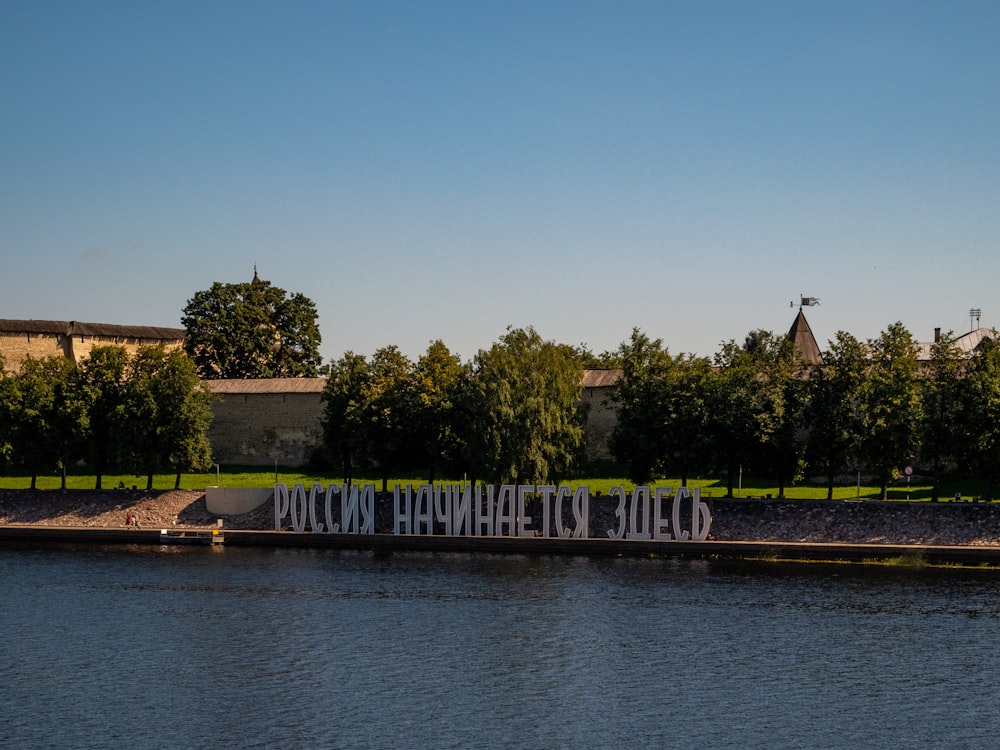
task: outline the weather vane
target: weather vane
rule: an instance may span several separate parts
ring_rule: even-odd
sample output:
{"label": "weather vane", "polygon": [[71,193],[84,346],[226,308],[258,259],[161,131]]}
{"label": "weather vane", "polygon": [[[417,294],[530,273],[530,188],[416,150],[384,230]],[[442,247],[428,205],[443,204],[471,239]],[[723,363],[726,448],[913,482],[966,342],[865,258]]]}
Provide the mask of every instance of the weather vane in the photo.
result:
{"label": "weather vane", "polygon": [[[820,300],[816,297],[805,297],[800,294],[799,308],[807,306],[814,306],[819,305]],[[792,301],[790,303],[790,307],[794,307],[796,302]]]}

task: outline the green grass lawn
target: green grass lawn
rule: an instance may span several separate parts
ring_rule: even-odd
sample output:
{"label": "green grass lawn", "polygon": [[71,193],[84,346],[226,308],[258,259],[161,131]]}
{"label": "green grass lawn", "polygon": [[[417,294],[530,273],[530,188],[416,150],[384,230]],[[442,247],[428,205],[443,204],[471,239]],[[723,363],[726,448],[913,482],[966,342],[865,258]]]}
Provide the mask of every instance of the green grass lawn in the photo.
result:
{"label": "green grass lawn", "polygon": [[[290,486],[296,483],[325,485],[342,482],[344,477],[331,473],[309,473],[296,468],[278,467],[277,472],[271,467],[222,466],[217,477],[216,472],[185,474],[181,475],[181,489],[198,490],[218,484],[227,487],[271,487],[276,480]],[[577,478],[563,483],[572,486],[586,485],[594,492],[607,494],[613,486],[622,486],[630,493],[635,485],[624,478],[606,475],[612,472],[601,472],[601,476]],[[744,476],[742,486],[734,491],[735,497],[754,498],[777,497],[777,487],[769,483]],[[981,483],[954,479],[942,485],[941,498],[946,501],[960,492],[964,499],[981,496],[985,489]],[[889,488],[889,500],[929,501],[931,492],[930,485],[915,483],[909,488],[903,483]],[[834,498],[840,500],[879,499],[879,487],[855,484],[834,487]],[[723,477],[689,479],[689,487],[700,487],[704,497],[725,497],[727,480]],[[103,477],[103,489],[113,489],[119,487],[146,489],[146,476],[111,474]],[[826,486],[807,483],[785,488],[785,497],[798,499],[826,499]],[[92,474],[68,473],[66,479],[67,488],[73,490],[93,490],[96,483]],[[0,489],[29,489],[30,476],[0,476]],[[37,485],[38,490],[58,490],[61,485],[61,474],[38,476]],[[175,474],[154,474],[153,490],[168,490],[174,488]],[[411,475],[391,479],[388,485],[423,484],[424,476]],[[356,484],[375,484],[377,489],[381,489],[381,479],[376,477],[356,477]],[[679,478],[659,480],[656,486],[679,487]],[[462,483],[461,478],[440,480],[436,484]]]}

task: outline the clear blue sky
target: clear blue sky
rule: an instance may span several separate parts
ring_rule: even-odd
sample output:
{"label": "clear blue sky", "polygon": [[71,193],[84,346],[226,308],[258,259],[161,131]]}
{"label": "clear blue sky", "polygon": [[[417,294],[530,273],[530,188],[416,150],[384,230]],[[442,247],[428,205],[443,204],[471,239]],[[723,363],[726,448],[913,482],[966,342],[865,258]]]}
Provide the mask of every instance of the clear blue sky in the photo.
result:
{"label": "clear blue sky", "polygon": [[821,298],[807,314],[822,347],[841,328],[865,340],[899,320],[920,340],[930,340],[934,327],[968,331],[970,307],[983,309],[982,326],[1000,325],[1000,2],[712,2],[511,1],[185,2],[6,0],[0,8],[0,317],[177,326],[186,300],[215,281],[248,282],[253,273],[317,303],[325,360],[394,344],[416,358],[438,337],[466,361],[512,327],[533,325],[543,337],[600,351],[617,348],[636,326],[678,351],[709,355],[755,328],[786,332],[799,294]]}

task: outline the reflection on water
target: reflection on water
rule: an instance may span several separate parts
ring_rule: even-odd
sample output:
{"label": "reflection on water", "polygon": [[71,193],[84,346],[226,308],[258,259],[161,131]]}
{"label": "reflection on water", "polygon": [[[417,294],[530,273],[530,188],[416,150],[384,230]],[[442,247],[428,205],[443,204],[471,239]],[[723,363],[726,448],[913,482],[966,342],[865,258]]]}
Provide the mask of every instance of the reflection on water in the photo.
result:
{"label": "reflection on water", "polygon": [[7,716],[3,732],[10,747],[361,747],[540,748],[673,747],[754,748],[985,747],[998,732],[993,685],[1000,665],[994,646],[1000,633],[1000,573],[697,561],[289,550],[49,547],[0,550],[1,695]]}

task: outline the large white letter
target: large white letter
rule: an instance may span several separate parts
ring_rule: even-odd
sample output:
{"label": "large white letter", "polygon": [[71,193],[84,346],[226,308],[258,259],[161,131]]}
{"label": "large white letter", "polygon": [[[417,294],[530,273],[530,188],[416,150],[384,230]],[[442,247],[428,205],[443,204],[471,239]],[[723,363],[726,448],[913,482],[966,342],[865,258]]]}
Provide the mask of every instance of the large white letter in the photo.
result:
{"label": "large white letter", "polygon": [[[704,541],[707,539],[712,520],[708,506],[700,500],[700,488],[695,488],[693,500],[692,519],[692,537],[693,541]],[[699,518],[701,522],[699,525]]]}
{"label": "large white letter", "polygon": [[306,507],[307,497],[302,483],[296,483],[293,487],[289,503],[293,530],[300,533],[304,531],[306,519]]}
{"label": "large white letter", "polygon": [[525,505],[526,497],[534,488],[532,485],[519,485],[517,489],[517,536],[522,537],[533,537],[535,532],[530,527],[532,522],[532,518],[526,515]]}
{"label": "large white letter", "polygon": [[363,487],[361,498],[360,506],[362,526],[360,530],[360,534],[374,534],[374,518],[375,514],[374,507],[374,500],[375,492],[373,484],[368,484]]}
{"label": "large white letter", "polygon": [[609,529],[607,533],[610,538],[615,539],[622,539],[625,532],[626,524],[626,515],[625,510],[626,496],[624,488],[620,486],[615,486],[610,489],[608,497],[619,496],[619,502],[614,514],[618,520],[618,525],[617,529]]}
{"label": "large white letter", "polygon": [[515,523],[515,485],[502,485],[497,499],[496,514],[494,525],[494,531],[497,536],[503,536],[503,525],[507,524],[507,534],[510,536],[516,536]]}
{"label": "large white letter", "polygon": [[[630,522],[631,531],[628,534],[627,538],[631,540],[646,540],[650,539],[649,527],[650,523],[650,493],[648,485],[634,488],[631,501]],[[640,524],[637,518],[640,497],[642,501],[642,523]]]}
{"label": "large white letter", "polygon": [[[673,529],[675,537],[678,541],[688,541],[690,534],[686,531],[681,531],[680,514],[682,500],[691,499],[691,494],[687,487],[682,486],[678,490],[673,503],[672,515],[673,523]],[[693,507],[693,514],[697,516],[697,509]]]}
{"label": "large white letter", "polygon": [[571,494],[571,489],[561,484],[557,489],[556,494],[554,516],[556,533],[559,538],[570,538],[573,531],[563,525],[562,519],[563,515],[563,503]]}
{"label": "large white letter", "polygon": [[466,484],[464,488],[457,484],[453,486],[454,507],[453,514],[453,530],[456,535],[474,536],[472,512],[472,485]]}
{"label": "large white letter", "polygon": [[332,511],[333,496],[341,491],[338,486],[331,483],[328,486],[325,498],[325,515],[327,528],[330,533],[340,533],[340,523],[334,523]]}
{"label": "large white letter", "polygon": [[663,515],[663,500],[665,496],[668,497],[672,494],[672,488],[656,487],[653,493],[653,505],[654,511],[653,515],[654,519],[653,524],[653,539],[663,541],[667,541],[671,539],[671,535],[668,529],[668,518]]}
{"label": "large white letter", "polygon": [[394,487],[394,534],[411,534],[411,511],[412,505],[411,486],[408,484],[405,489],[405,506],[401,506],[400,499],[400,489],[398,483]]}
{"label": "large white letter", "polygon": [[551,495],[556,491],[556,487],[552,485],[543,485],[536,488],[541,497],[543,514],[542,529],[541,536],[544,538],[550,538]]}
{"label": "large white letter", "polygon": [[323,494],[323,488],[322,484],[314,483],[311,488],[309,496],[309,512],[310,526],[313,533],[320,533],[323,529],[323,524],[317,521],[316,514],[316,508],[315,503],[317,496]]}
{"label": "large white letter", "polygon": [[283,483],[276,483],[274,487],[275,531],[281,531],[281,521],[287,514],[289,510],[289,498],[287,485]]}
{"label": "large white letter", "polygon": [[349,492],[345,492],[341,494],[341,520],[343,533],[359,533],[359,486],[356,484],[352,484]]}
{"label": "large white letter", "polygon": [[493,511],[494,495],[494,485],[487,485],[486,507],[483,506],[482,489],[481,485],[475,486],[475,536],[494,536],[494,515]]}
{"label": "large white letter", "polygon": [[413,533],[417,535],[421,535],[421,523],[425,528],[425,533],[429,535],[433,533],[433,511],[431,493],[433,489],[432,485],[426,484],[422,484],[417,489],[414,502],[413,513]]}
{"label": "large white letter", "polygon": [[575,491],[573,499],[572,508],[575,524],[573,535],[574,538],[589,538],[589,487],[585,486],[579,486]]}

